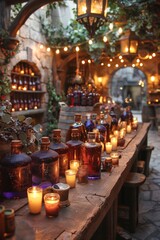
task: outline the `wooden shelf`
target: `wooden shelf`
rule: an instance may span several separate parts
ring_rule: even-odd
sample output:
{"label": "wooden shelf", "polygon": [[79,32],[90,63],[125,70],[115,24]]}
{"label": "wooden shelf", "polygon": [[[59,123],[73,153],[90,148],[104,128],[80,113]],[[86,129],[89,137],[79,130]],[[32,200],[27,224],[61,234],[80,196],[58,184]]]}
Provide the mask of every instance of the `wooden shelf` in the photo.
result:
{"label": "wooden shelf", "polygon": [[11,92],[14,92],[17,93],[15,92],[20,93],[32,93],[43,94],[46,92],[44,91],[40,91],[34,90],[36,91],[30,90],[11,90]]}
{"label": "wooden shelf", "polygon": [[43,114],[45,111],[46,110],[42,108],[40,109],[35,109],[20,111],[12,112],[12,116],[26,115],[30,115]]}

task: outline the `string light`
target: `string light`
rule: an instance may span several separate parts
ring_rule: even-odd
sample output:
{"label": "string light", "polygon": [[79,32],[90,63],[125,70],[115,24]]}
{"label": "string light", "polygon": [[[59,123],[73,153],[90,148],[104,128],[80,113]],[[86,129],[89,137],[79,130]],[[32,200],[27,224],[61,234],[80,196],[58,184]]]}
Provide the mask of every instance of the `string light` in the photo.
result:
{"label": "string light", "polygon": [[106,36],[103,36],[103,42],[105,42],[105,44],[108,40]]}
{"label": "string light", "polygon": [[51,48],[49,47],[47,47],[47,52],[50,52],[51,50]]}
{"label": "string light", "polygon": [[91,39],[90,38],[88,42],[90,46],[91,45],[93,44],[93,40]]}
{"label": "string light", "polygon": [[68,47],[64,47],[64,51],[67,52],[68,51]]}
{"label": "string light", "polygon": [[79,52],[80,50],[79,46],[76,47],[76,52]]}
{"label": "string light", "polygon": [[109,28],[112,32],[113,29],[113,25],[114,27],[113,23],[110,23],[109,26]]}
{"label": "string light", "polygon": [[57,50],[55,51],[57,55],[60,54],[60,50],[59,49],[55,49]]}
{"label": "string light", "polygon": [[80,62],[84,65],[85,64],[85,60],[83,60]]}

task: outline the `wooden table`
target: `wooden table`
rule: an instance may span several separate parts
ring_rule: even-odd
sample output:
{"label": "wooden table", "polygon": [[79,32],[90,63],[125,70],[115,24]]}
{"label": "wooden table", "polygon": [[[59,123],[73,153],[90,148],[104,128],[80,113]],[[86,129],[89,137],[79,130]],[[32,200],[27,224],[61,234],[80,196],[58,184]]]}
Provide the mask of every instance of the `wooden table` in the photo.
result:
{"label": "wooden table", "polygon": [[[10,239],[23,240],[51,240],[55,239],[60,240],[69,240],[73,239],[78,240],[101,239],[114,240],[116,236],[117,214],[117,200],[118,194],[129,172],[136,162],[137,156],[142,146],[147,145],[147,136],[150,125],[150,123],[145,123],[140,125],[137,131],[127,135],[126,140],[126,144],[124,149],[119,149],[121,156],[119,166],[114,168],[111,174],[102,171],[101,180],[90,180],[88,184],[82,185],[77,183],[76,188],[70,190],[69,194],[70,206],[61,209],[58,217],[50,219],[45,216],[44,206],[43,205],[41,214],[35,216],[30,214],[28,208],[27,199],[11,200],[6,200],[0,204],[5,204],[5,207],[13,207],[16,213],[16,234]],[[97,233],[98,235],[101,238],[97,238]]]}

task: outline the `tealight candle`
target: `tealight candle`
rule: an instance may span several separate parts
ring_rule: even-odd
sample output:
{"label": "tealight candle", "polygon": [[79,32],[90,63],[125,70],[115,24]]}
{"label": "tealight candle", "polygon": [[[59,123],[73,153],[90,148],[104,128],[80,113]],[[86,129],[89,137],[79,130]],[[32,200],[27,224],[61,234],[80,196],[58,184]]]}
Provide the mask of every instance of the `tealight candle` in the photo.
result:
{"label": "tealight candle", "polygon": [[133,120],[132,125],[132,129],[137,130],[138,125],[138,121],[136,117],[134,117]]}
{"label": "tealight candle", "polygon": [[80,165],[80,161],[78,160],[70,160],[70,168],[71,170],[75,170],[77,172]]}
{"label": "tealight candle", "polygon": [[106,153],[109,154],[110,154],[112,150],[112,146],[111,142],[107,142],[106,145]]}
{"label": "tealight candle", "polygon": [[118,138],[119,136],[119,131],[118,130],[114,130],[113,135],[114,133],[114,136]]}
{"label": "tealight candle", "polygon": [[74,188],[76,185],[76,173],[78,173],[74,170],[68,169],[70,170],[66,170],[65,173],[66,183],[71,187],[69,188]]}
{"label": "tealight candle", "polygon": [[131,125],[129,124],[128,123],[126,130],[127,133],[131,133],[132,129]]}
{"label": "tealight candle", "polygon": [[60,195],[57,193],[48,193],[44,195],[44,204],[47,218],[48,217],[54,217],[58,216],[59,211],[60,207]]}
{"label": "tealight candle", "polygon": [[29,187],[27,190],[28,201],[30,213],[35,214],[37,214],[41,212],[42,204],[42,197],[43,189],[41,187],[33,186],[34,187]]}
{"label": "tealight candle", "polygon": [[111,153],[110,155],[112,159],[112,163],[113,167],[115,167],[119,165],[119,154],[116,152]]}
{"label": "tealight candle", "polygon": [[113,137],[111,138],[112,150],[117,150],[117,137]]}

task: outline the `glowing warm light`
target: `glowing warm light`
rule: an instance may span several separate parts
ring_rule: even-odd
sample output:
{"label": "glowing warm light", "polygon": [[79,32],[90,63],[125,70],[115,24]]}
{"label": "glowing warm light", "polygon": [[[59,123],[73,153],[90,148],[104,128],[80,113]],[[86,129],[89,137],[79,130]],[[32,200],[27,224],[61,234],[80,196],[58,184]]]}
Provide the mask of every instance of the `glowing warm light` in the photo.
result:
{"label": "glowing warm light", "polygon": [[122,59],[122,56],[120,54],[119,59]]}
{"label": "glowing warm light", "polygon": [[149,55],[149,59],[152,59],[152,57],[153,56]]}
{"label": "glowing warm light", "polygon": [[137,59],[136,62],[139,63],[140,61],[140,59]]}
{"label": "glowing warm light", "polygon": [[91,64],[91,60],[89,59],[88,58],[88,63]]}
{"label": "glowing warm light", "polygon": [[135,64],[132,64],[132,67],[135,67]]}
{"label": "glowing warm light", "polygon": [[42,49],[44,48],[43,44],[40,44],[39,48]]}
{"label": "glowing warm light", "polygon": [[107,42],[108,40],[106,36],[103,37],[103,42]]}
{"label": "glowing warm light", "polygon": [[152,57],[156,57],[156,53],[154,53],[153,52]]}
{"label": "glowing warm light", "polygon": [[102,83],[102,77],[98,77],[98,82],[101,83]]}
{"label": "glowing warm light", "polygon": [[111,57],[109,61],[112,62],[113,60]]}
{"label": "glowing warm light", "polygon": [[51,50],[49,46],[47,49],[47,52],[50,52]]}
{"label": "glowing warm light", "polygon": [[87,42],[91,45],[93,44],[93,40],[91,39]]}
{"label": "glowing warm light", "polygon": [[76,52],[79,52],[80,50],[79,46],[76,47]]}
{"label": "glowing warm light", "polygon": [[110,23],[109,25],[109,29],[112,30],[113,30],[113,25],[114,27],[113,23]]}
{"label": "glowing warm light", "polygon": [[124,61],[124,59],[119,60],[123,63]]}
{"label": "glowing warm light", "polygon": [[101,66],[104,66],[104,63],[102,61]]}
{"label": "glowing warm light", "polygon": [[141,68],[143,65],[143,63],[140,63]]}
{"label": "glowing warm light", "polygon": [[118,32],[120,35],[123,31],[124,30],[120,27],[118,30]]}
{"label": "glowing warm light", "polygon": [[80,62],[84,65],[85,64],[85,60],[83,60]]}
{"label": "glowing warm light", "polygon": [[120,65],[116,64],[115,67],[118,68],[119,66]]}
{"label": "glowing warm light", "polygon": [[111,64],[108,63],[107,66],[110,67],[111,67]]}
{"label": "glowing warm light", "polygon": [[59,48],[58,50],[57,48],[55,52],[57,53],[55,54],[57,54],[61,53],[60,52]]}
{"label": "glowing warm light", "polygon": [[68,47],[64,47],[64,51],[67,52],[68,51]]}
{"label": "glowing warm light", "polygon": [[155,80],[155,76],[153,75],[152,74],[151,78],[150,78],[153,83]]}

